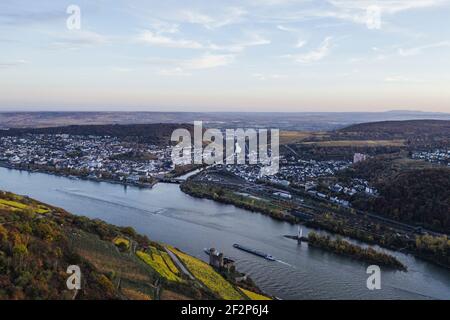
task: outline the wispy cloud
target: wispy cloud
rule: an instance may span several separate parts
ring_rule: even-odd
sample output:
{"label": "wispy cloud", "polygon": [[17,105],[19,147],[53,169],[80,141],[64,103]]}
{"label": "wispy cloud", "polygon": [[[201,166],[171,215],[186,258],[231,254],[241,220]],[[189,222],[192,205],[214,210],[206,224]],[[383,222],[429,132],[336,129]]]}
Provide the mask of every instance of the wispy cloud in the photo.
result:
{"label": "wispy cloud", "polygon": [[[326,0],[327,5],[312,7],[305,7],[298,10],[277,16],[278,21],[291,23],[297,21],[307,21],[319,18],[340,20],[357,24],[368,24],[369,19],[371,19],[369,9],[374,7],[382,15],[394,15],[401,12],[416,9],[420,9],[450,5],[450,0],[414,0],[410,1],[404,0]],[[289,30],[290,28],[281,25],[280,30]]]}
{"label": "wispy cloud", "polygon": [[144,30],[138,35],[137,40],[144,43],[155,46],[174,48],[197,49],[205,48],[202,44],[196,41],[184,39],[177,39],[150,31],[151,30]]}
{"label": "wispy cloud", "polygon": [[121,67],[115,66],[111,68],[112,71],[120,73],[128,73],[134,71],[134,69],[126,67]]}
{"label": "wispy cloud", "polygon": [[423,81],[422,79],[414,78],[398,75],[392,75],[385,78],[384,81],[390,83],[422,83]]}
{"label": "wispy cloud", "polygon": [[195,70],[210,69],[225,66],[231,63],[235,60],[235,55],[231,54],[226,54],[220,55],[207,53],[198,58],[187,60],[181,63],[181,67],[185,69],[191,70]]}
{"label": "wispy cloud", "polygon": [[150,23],[151,28],[155,33],[160,34],[172,34],[179,33],[179,24],[171,23],[164,21],[158,20],[154,20],[154,21]]}
{"label": "wispy cloud", "polygon": [[33,12],[24,10],[19,11],[21,12],[0,12],[0,25],[14,26],[36,24],[45,23],[58,20],[62,20],[66,18],[65,12],[64,10],[54,11],[37,11]]}
{"label": "wispy cloud", "polygon": [[111,38],[109,37],[95,32],[83,30],[75,30],[73,31],[68,31],[62,34],[54,35],[55,39],[50,46],[51,48],[64,49],[79,49],[86,46],[92,46],[105,45],[111,43]]}
{"label": "wispy cloud", "polygon": [[346,11],[350,13],[357,11],[366,11],[368,7],[374,6],[378,7],[384,13],[394,14],[402,11],[414,9],[431,7],[444,5],[445,4],[449,4],[450,0],[414,0],[410,1],[400,0],[376,0],[378,1],[370,0],[326,0],[335,7]]}
{"label": "wispy cloud", "polygon": [[227,44],[218,44],[210,42],[202,43],[198,41],[185,39],[180,39],[167,35],[148,30],[143,30],[137,37],[137,41],[154,46],[171,48],[190,49],[202,49],[212,51],[218,51],[234,53],[239,53],[250,47],[257,46],[267,45],[271,43],[271,41],[257,33],[248,33],[246,37],[240,40]]}
{"label": "wispy cloud", "polygon": [[252,76],[258,80],[262,81],[271,80],[275,80],[279,79],[286,78],[286,75],[274,74],[268,74],[256,73],[252,75]]}
{"label": "wispy cloud", "polygon": [[290,58],[299,63],[303,64],[307,64],[319,61],[323,59],[328,56],[331,50],[332,46],[332,37],[326,37],[322,42],[317,48],[306,53],[289,55],[286,55],[286,57]]}
{"label": "wispy cloud", "polygon": [[[445,98],[441,93],[448,81],[447,75],[450,64],[446,59],[450,49],[450,22],[445,13],[450,9],[450,0],[261,0],[195,1],[117,1],[106,6],[107,1],[79,1],[82,21],[81,30],[68,31],[66,27],[66,5],[52,1],[18,0],[0,0],[0,80],[8,85],[4,88],[0,102],[6,99],[22,101],[26,98],[44,104],[46,99],[34,89],[61,83],[66,88],[96,87],[98,103],[108,104],[112,96],[100,94],[118,86],[123,77],[132,79],[132,85],[126,85],[120,89],[134,99],[140,87],[151,97],[147,88],[174,96],[189,87],[189,95],[210,104],[219,103],[204,93],[204,86],[218,91],[243,93],[232,98],[236,104],[247,101],[259,101],[253,105],[279,103],[280,92],[290,105],[330,104],[349,105],[366,104],[361,95],[355,98],[341,93],[353,90],[355,82],[367,94],[367,105],[372,105],[375,97],[388,104],[404,102],[419,103],[423,96],[432,97],[447,109]],[[381,31],[368,31],[370,15],[367,8],[377,5],[381,14]],[[71,102],[70,90],[51,93]],[[423,87],[418,84],[407,96],[404,91],[421,80],[425,80]],[[320,90],[337,93],[329,99],[322,98]],[[300,84],[309,90],[309,96],[297,93]],[[73,68],[61,68],[70,58]],[[9,91],[10,86],[20,93],[14,97]],[[160,79],[164,77],[181,77],[173,81]],[[59,52],[55,50],[79,50],[72,52]],[[28,66],[21,58],[32,61]],[[77,66],[84,66],[82,73]]]}
{"label": "wispy cloud", "polygon": [[282,31],[294,33],[298,33],[302,31],[299,29],[286,26],[282,25],[277,25],[277,29]]}
{"label": "wispy cloud", "polygon": [[[154,65],[158,67],[157,74],[167,76],[190,76],[194,71],[203,70],[213,69],[227,66],[235,61],[236,55],[234,54],[219,54],[205,53],[203,55],[189,59],[175,59],[153,58],[147,59],[145,63]],[[159,67],[163,64],[163,68]]]}
{"label": "wispy cloud", "polygon": [[257,33],[249,33],[246,38],[242,39],[230,44],[224,45],[219,45],[213,44],[209,45],[209,49],[218,51],[222,51],[235,52],[235,53],[240,52],[250,47],[257,46],[268,45],[272,41],[264,37]]}
{"label": "wispy cloud", "polygon": [[300,39],[297,41],[296,48],[301,48],[305,46],[307,42],[304,40]]}
{"label": "wispy cloud", "polygon": [[425,45],[407,49],[401,48],[398,49],[398,54],[402,56],[413,56],[418,55],[429,49],[446,47],[450,47],[450,41],[440,41],[442,42],[433,43]]}
{"label": "wispy cloud", "polygon": [[198,24],[208,29],[214,29],[222,27],[242,21],[243,17],[247,14],[247,11],[241,8],[237,7],[233,7],[229,8],[222,8],[219,14],[205,13],[199,11],[193,10],[185,10],[181,11],[178,15],[178,19],[183,22],[194,24]]}
{"label": "wispy cloud", "polygon": [[10,68],[15,67],[21,66],[29,63],[28,61],[21,59],[17,59],[19,60],[5,61],[0,61],[0,69]]}
{"label": "wispy cloud", "polygon": [[307,43],[307,41],[305,39],[304,31],[298,28],[295,28],[282,25],[277,25],[277,29],[284,32],[290,33],[297,36],[298,38],[297,42],[295,45],[296,48],[300,48],[304,47]]}
{"label": "wispy cloud", "polygon": [[193,74],[191,73],[186,71],[182,68],[180,67],[176,67],[174,68],[162,69],[157,72],[157,74],[162,76],[179,77],[191,76]]}

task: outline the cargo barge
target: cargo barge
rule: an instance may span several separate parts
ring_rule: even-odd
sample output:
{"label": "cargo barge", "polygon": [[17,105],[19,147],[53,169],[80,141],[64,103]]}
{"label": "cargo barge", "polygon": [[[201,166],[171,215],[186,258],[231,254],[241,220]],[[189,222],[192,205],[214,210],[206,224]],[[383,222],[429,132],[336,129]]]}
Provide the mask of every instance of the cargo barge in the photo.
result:
{"label": "cargo barge", "polygon": [[276,261],[276,259],[272,256],[269,254],[264,253],[260,251],[245,247],[238,244],[234,244],[233,247],[240,250],[250,253],[263,258],[270,261]]}

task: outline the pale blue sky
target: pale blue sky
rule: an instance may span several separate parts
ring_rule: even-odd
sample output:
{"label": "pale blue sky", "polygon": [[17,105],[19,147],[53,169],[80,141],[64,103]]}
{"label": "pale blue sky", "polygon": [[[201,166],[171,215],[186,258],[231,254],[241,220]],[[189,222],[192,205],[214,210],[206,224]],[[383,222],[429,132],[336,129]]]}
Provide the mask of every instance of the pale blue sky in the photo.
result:
{"label": "pale blue sky", "polygon": [[[0,110],[147,110],[170,111],[378,111],[398,109],[450,112],[450,0],[203,0],[126,1],[0,0]],[[67,8],[71,3],[81,8],[81,30],[70,30],[66,28]],[[382,17],[378,25],[377,13]]]}

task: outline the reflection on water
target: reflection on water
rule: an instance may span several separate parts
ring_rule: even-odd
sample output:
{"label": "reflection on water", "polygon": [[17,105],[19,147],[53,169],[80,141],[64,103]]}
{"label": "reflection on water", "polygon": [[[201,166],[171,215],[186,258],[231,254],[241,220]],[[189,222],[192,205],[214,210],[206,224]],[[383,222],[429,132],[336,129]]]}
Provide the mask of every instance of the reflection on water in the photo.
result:
{"label": "reflection on water", "polygon": [[[366,288],[367,277],[365,264],[316,249],[310,248],[305,244],[298,246],[295,241],[284,238],[284,234],[296,234],[298,228],[287,223],[276,221],[265,216],[203,199],[195,199],[181,192],[178,185],[166,184],[159,184],[150,190],[103,183],[64,178],[42,174],[22,172],[0,168],[0,189],[30,196],[53,205],[61,207],[73,213],[101,219],[113,224],[134,227],[138,232],[148,235],[151,239],[172,244],[189,253],[205,260],[207,256],[202,252],[204,247],[215,247],[236,260],[239,270],[248,273],[265,292],[286,299],[420,299],[425,298],[450,299],[450,272],[410,256],[396,253],[397,257],[408,266],[409,272],[382,271],[382,290],[370,291]],[[234,242],[266,252],[277,258],[279,262],[271,262],[233,248]],[[304,228],[305,234],[309,230]]]}

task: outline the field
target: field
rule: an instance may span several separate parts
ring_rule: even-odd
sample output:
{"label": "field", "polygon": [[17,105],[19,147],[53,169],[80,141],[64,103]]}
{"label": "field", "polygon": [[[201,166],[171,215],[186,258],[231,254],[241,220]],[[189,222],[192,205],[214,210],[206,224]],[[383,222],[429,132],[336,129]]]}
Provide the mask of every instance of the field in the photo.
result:
{"label": "field", "polygon": [[397,139],[399,140],[339,140],[333,141],[334,140],[327,141],[305,142],[301,144],[308,145],[314,145],[322,147],[401,147],[405,146],[405,140]]}
{"label": "field", "polygon": [[255,293],[251,291],[242,288],[238,288],[251,300],[261,300],[259,301],[266,300],[271,300],[271,299],[263,295]]}
{"label": "field", "polygon": [[22,209],[20,210],[26,209],[30,206],[27,205],[19,202],[8,200],[0,199],[0,204],[6,206],[10,207],[14,209]]}
{"label": "field", "polygon": [[[66,289],[66,267],[75,263],[83,272],[82,288],[77,295],[76,299],[94,299],[156,300],[191,299],[200,300],[225,298],[230,299],[245,299],[244,295],[212,269],[208,264],[182,253],[183,262],[173,261],[162,245],[138,234],[131,227],[119,227],[108,224],[100,220],[91,220],[86,217],[72,215],[62,209],[52,207],[28,198],[0,191],[0,270],[7,270],[2,275],[0,293],[0,299],[73,299],[73,294]],[[195,273],[198,278],[184,277],[176,264],[185,262]],[[46,211],[46,215],[36,213]]]}
{"label": "field", "polygon": [[14,210],[22,210],[32,208],[34,212],[38,213],[39,214],[44,214],[50,211],[45,206],[39,205],[35,208],[31,206],[24,203],[19,202],[10,200],[0,199],[0,209],[1,207]]}
{"label": "field", "polygon": [[120,237],[118,237],[114,239],[113,242],[116,246],[120,246],[121,244],[125,245],[128,250],[130,247],[130,241],[128,239]]}
{"label": "field", "polygon": [[180,282],[184,281],[180,277],[179,271],[178,270],[170,258],[167,253],[160,251],[153,247],[149,248],[148,252],[138,251],[136,252],[137,256],[141,259],[158,273],[164,278],[170,281]]}
{"label": "field", "polygon": [[79,232],[69,235],[71,245],[78,254],[86,259],[98,270],[106,274],[114,274],[114,285],[118,285],[120,280],[121,292],[130,299],[134,299],[143,300],[152,299],[154,295],[154,288],[152,284],[155,282],[157,275],[155,271],[154,274],[148,266],[135,256],[120,252],[113,243],[102,241],[96,236],[83,232]]}
{"label": "field", "polygon": [[173,248],[169,248],[183,263],[189,270],[193,275],[198,280],[205,286],[216,294],[222,298],[226,300],[241,300],[245,298],[227,281],[210,266],[202,261],[187,255]]}
{"label": "field", "polygon": [[315,138],[322,138],[326,136],[326,133],[317,132],[297,131],[281,131],[280,134],[280,144],[292,144],[299,143],[308,139]]}

